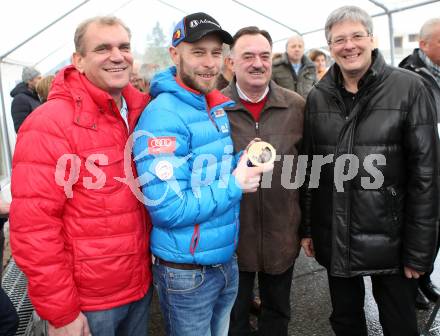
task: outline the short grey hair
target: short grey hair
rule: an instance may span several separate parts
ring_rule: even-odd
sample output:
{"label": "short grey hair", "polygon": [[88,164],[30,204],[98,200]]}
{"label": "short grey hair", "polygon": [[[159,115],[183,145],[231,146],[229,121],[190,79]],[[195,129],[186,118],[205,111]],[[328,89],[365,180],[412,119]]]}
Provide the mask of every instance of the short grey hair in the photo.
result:
{"label": "short grey hair", "polygon": [[146,83],[150,83],[151,81],[158,69],[158,67],[151,64],[142,64],[139,70],[139,77],[143,79]]}
{"label": "short grey hair", "polygon": [[287,50],[289,43],[293,40],[298,40],[302,41],[303,45],[304,43],[304,41],[303,36],[297,34],[292,36],[286,41],[285,48]]}
{"label": "short grey hair", "polygon": [[424,23],[421,28],[419,35],[419,40],[427,41],[431,36],[432,34],[432,32],[435,26],[440,25],[440,18],[432,18]]}
{"label": "short grey hair", "polygon": [[325,24],[325,36],[328,43],[331,40],[330,31],[334,25],[343,22],[347,21],[360,22],[366,29],[368,34],[373,35],[373,25],[371,17],[366,11],[358,7],[354,6],[344,6],[335,10],[329,15]]}
{"label": "short grey hair", "polygon": [[81,23],[79,25],[76,29],[75,33],[74,38],[75,51],[83,55],[85,54],[84,37],[90,24],[95,23],[99,25],[108,26],[120,25],[126,30],[130,40],[131,38],[131,33],[130,29],[126,26],[122,20],[114,16],[98,16],[87,19]]}

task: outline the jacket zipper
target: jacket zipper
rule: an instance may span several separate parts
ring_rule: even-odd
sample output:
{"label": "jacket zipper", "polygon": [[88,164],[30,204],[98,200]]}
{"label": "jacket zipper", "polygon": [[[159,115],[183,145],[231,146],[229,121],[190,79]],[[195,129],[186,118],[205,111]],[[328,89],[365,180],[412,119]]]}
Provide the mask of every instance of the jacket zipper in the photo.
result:
{"label": "jacket zipper", "polygon": [[196,250],[199,243],[200,235],[200,231],[199,224],[196,224],[194,227],[193,234],[191,238],[190,249],[190,254],[194,256]]}
{"label": "jacket zipper", "polygon": [[[260,235],[259,239],[260,239],[259,243],[260,247],[259,254],[259,260],[261,260],[261,268],[264,269],[265,261],[264,263],[264,259],[263,246],[264,248],[263,239],[263,210],[263,199],[262,190],[260,186],[258,189],[259,204],[258,209],[259,209],[260,227]],[[255,123],[255,127],[256,137],[259,138],[260,123],[256,121]]]}
{"label": "jacket zipper", "polygon": [[[218,132],[220,132],[220,130],[218,126],[213,118],[211,114],[211,111],[207,103],[206,104],[206,110],[209,118],[215,127]],[[206,97],[205,100],[206,102]]]}

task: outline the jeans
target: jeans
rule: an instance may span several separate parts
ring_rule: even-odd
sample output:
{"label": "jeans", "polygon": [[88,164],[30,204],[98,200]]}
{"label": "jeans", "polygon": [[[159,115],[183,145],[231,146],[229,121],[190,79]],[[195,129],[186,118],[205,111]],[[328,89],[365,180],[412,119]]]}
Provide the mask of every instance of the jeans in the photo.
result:
{"label": "jeans", "polygon": [[[413,279],[408,279],[403,275],[375,275],[371,276],[373,296],[378,306],[379,314],[379,318],[383,331],[384,336],[415,336],[419,335],[417,325],[417,321],[415,307],[415,301],[417,290],[417,280]],[[330,293],[333,311],[330,318],[330,322],[334,332],[338,336],[368,336],[367,328],[364,309],[364,302],[365,290],[363,276],[357,276],[348,278],[336,277],[328,275]]]}
{"label": "jeans", "polygon": [[258,274],[258,284],[261,303],[261,313],[258,319],[258,335],[283,336],[287,336],[291,310],[290,309],[290,298],[293,270],[293,265],[282,273],[274,275],[261,272],[257,273],[253,272],[239,272],[239,288],[238,295],[231,313],[231,323],[229,332],[229,336],[238,336],[251,335],[251,330],[249,322],[250,307],[253,296],[254,283],[255,275]]}
{"label": "jeans", "polygon": [[88,320],[89,327],[93,336],[148,336],[148,322],[149,308],[152,296],[152,288],[151,286],[147,293],[144,297],[137,301],[107,310],[95,311],[89,311],[84,313]]}
{"label": "jeans", "polygon": [[228,332],[230,315],[231,310],[237,294],[238,286],[238,269],[237,260],[235,255],[228,263],[210,266],[205,266],[195,270],[183,270],[172,268],[163,265],[153,264],[154,283],[158,293],[161,308],[164,318],[167,336],[226,336]]}

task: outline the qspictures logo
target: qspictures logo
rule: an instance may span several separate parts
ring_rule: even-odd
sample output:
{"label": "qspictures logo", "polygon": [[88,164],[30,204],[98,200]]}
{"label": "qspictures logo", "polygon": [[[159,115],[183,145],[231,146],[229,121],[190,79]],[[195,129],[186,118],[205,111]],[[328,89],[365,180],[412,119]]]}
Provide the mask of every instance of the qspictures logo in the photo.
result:
{"label": "qspictures logo", "polygon": [[[106,176],[105,171],[99,167],[109,165],[110,158],[102,153],[94,153],[86,157],[84,163],[77,154],[64,154],[58,159],[55,171],[55,182],[64,189],[67,198],[74,197],[74,186],[80,182],[85,189],[92,190],[98,190],[105,187],[108,177],[130,186],[131,190],[138,200],[149,206],[155,206],[164,200],[168,192],[173,192],[179,197],[183,197],[182,185],[178,180],[176,172],[190,172],[189,186],[195,195],[200,195],[200,188],[214,183],[220,179],[221,183],[216,184],[218,188],[228,188],[228,178],[235,167],[233,158],[234,154],[232,146],[226,146],[220,160],[214,154],[200,154],[195,156],[191,153],[184,155],[176,155],[179,147],[175,136],[156,136],[146,131],[136,131],[129,138],[124,148],[122,176]],[[275,182],[286,189],[298,189],[305,183],[307,170],[309,170],[309,182],[307,187],[312,189],[319,187],[322,168],[326,165],[333,165],[334,186],[337,192],[344,192],[344,184],[357,176],[361,164],[366,175],[360,178],[361,187],[367,190],[380,189],[384,182],[384,177],[378,166],[386,166],[386,157],[381,154],[371,154],[365,157],[361,162],[357,156],[352,154],[342,154],[335,159],[333,154],[325,155],[315,155],[309,159],[307,155],[277,155],[275,159],[276,165],[281,168],[281,174],[280,181],[273,181],[273,171],[263,173],[260,188],[271,188]],[[151,200],[141,191],[141,187],[146,187],[152,182],[159,183],[164,183],[163,194]],[[148,167],[143,174],[137,177],[133,173],[133,162],[142,161]],[[137,156],[133,157],[133,144],[140,140],[144,147]],[[88,174],[81,174],[82,170]]]}

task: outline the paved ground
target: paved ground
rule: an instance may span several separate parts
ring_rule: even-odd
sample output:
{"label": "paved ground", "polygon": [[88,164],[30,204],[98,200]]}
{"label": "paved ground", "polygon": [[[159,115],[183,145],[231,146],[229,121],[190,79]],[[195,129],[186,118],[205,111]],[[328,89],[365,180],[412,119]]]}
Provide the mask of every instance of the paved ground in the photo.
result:
{"label": "paved ground", "polygon": [[[333,335],[328,322],[328,317],[330,313],[330,302],[327,282],[325,270],[316,263],[313,259],[304,257],[302,254],[296,264],[291,295],[292,313],[292,318],[289,328],[289,335],[302,336],[329,336]],[[367,295],[366,294],[365,306],[367,317],[370,336],[378,336],[383,335],[378,319],[377,308],[371,294],[371,285],[367,277],[366,279]],[[159,336],[165,336],[163,328],[163,323],[156,296],[154,296],[151,309],[150,322],[150,335]],[[440,336],[440,314],[434,322],[433,328],[439,328],[431,331],[427,336]],[[440,287],[440,257],[436,262],[436,271],[432,277],[435,283]],[[426,312],[419,312],[419,323],[420,327],[424,326],[429,316],[430,311]],[[5,253],[9,256],[9,247]]]}
{"label": "paved ground", "polygon": [[[302,336],[329,336],[334,335],[327,320],[330,313],[330,300],[328,292],[328,286],[325,270],[316,263],[313,259],[301,255],[296,264],[291,295],[292,315],[292,319],[289,325],[289,335]],[[365,303],[365,307],[368,321],[369,335],[374,336],[378,336],[383,335],[378,319],[377,307],[371,295],[371,284],[368,278],[366,278],[367,293]],[[150,335],[159,336],[165,336],[162,325],[162,319],[157,304],[156,296],[153,301],[151,318]],[[429,316],[430,312],[419,312],[419,323],[420,327],[424,326]],[[438,271],[433,276],[434,282],[440,286],[440,259],[436,261]],[[429,336],[440,336],[440,329],[430,331]],[[440,327],[440,313],[435,322],[433,327]]]}

